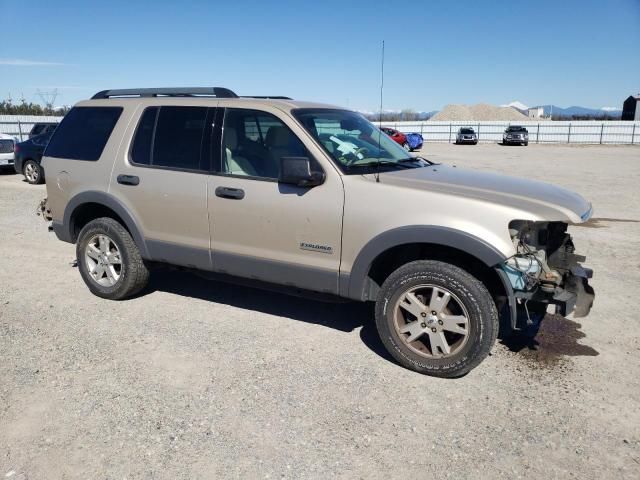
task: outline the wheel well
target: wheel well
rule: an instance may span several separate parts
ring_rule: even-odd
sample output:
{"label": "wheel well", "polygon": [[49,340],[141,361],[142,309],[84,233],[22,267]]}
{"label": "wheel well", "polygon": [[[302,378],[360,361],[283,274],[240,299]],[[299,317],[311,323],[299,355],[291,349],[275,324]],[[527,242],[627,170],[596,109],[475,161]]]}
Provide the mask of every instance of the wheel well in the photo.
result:
{"label": "wheel well", "polygon": [[404,264],[418,260],[436,260],[452,264],[464,270],[482,282],[490,292],[499,310],[507,297],[507,293],[500,278],[494,269],[472,255],[456,248],[438,244],[420,243],[411,243],[393,247],[383,252],[374,259],[369,270],[368,278],[379,288],[391,273]]}
{"label": "wheel well", "polygon": [[99,203],[92,203],[80,204],[73,212],[71,216],[71,224],[72,242],[76,241],[80,232],[85,225],[96,218],[108,217],[117,221],[131,234],[126,224],[118,214],[110,208]]}

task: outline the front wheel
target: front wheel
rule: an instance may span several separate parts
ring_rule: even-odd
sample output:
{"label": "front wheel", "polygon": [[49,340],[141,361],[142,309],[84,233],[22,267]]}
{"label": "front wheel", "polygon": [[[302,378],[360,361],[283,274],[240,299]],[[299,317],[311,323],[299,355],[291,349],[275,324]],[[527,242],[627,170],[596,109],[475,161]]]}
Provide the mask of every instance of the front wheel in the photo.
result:
{"label": "front wheel", "polygon": [[459,377],[473,369],[489,354],[498,333],[498,314],[492,298],[484,285],[469,273],[453,265],[437,261],[423,260],[409,263],[399,268],[388,277],[381,288],[376,304],[376,324],[382,342],[393,357],[402,365],[417,372],[438,377]]}
{"label": "front wheel", "polygon": [[76,252],[78,265],[82,278],[92,293],[100,297],[113,300],[119,300],[132,296],[141,290],[147,284],[149,273],[137,247],[128,231],[116,220],[107,217],[96,219],[86,224],[80,232],[76,246]]}

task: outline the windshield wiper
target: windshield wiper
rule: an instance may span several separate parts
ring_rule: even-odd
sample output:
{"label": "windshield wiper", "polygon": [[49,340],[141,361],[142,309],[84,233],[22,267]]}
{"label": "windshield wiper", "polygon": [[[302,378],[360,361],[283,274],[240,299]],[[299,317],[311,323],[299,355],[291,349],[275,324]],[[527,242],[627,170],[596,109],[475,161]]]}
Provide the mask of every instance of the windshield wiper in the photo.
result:
{"label": "windshield wiper", "polygon": [[372,161],[364,163],[357,163],[346,166],[350,169],[356,167],[366,167],[385,166],[383,167],[390,166],[395,166],[407,169],[415,168],[415,167],[398,162],[384,161]]}
{"label": "windshield wiper", "polygon": [[425,162],[426,166],[436,165],[438,164],[434,162],[423,157],[410,157],[398,161],[401,162]]}

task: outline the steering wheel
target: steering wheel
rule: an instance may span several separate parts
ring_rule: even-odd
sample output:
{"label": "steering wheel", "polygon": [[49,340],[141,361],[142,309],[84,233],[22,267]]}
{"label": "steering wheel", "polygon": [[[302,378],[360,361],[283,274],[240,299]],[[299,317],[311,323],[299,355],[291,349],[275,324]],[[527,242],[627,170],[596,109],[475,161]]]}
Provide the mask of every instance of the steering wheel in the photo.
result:
{"label": "steering wheel", "polygon": [[344,158],[346,166],[350,166],[358,160],[360,160],[359,154],[363,156],[364,157],[366,157],[369,152],[369,150],[365,147],[361,147],[354,151],[349,153],[350,157],[351,158],[346,158],[346,156],[341,157]]}

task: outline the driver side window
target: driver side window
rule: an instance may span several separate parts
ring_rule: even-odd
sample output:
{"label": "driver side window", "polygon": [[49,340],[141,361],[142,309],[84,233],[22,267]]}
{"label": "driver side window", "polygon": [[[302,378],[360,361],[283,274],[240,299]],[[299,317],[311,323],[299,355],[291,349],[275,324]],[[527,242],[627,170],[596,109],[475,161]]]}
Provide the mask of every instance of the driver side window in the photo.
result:
{"label": "driver side window", "polygon": [[273,115],[262,111],[228,108],[225,113],[222,146],[222,166],[221,173],[264,179],[277,180],[279,176],[281,157],[310,157],[309,153],[297,136],[279,119]]}

